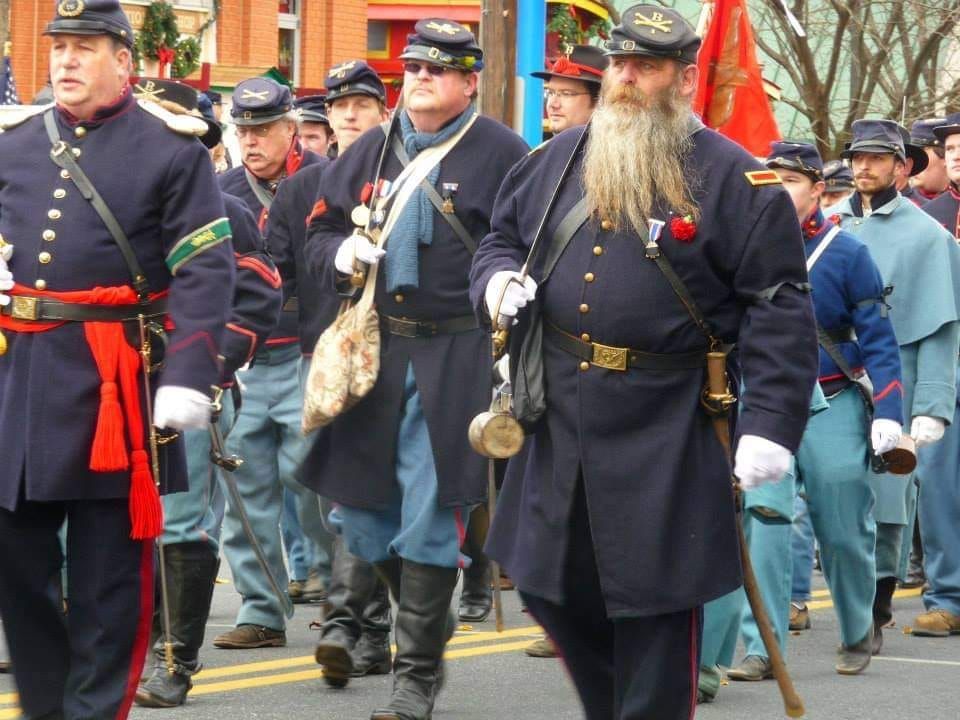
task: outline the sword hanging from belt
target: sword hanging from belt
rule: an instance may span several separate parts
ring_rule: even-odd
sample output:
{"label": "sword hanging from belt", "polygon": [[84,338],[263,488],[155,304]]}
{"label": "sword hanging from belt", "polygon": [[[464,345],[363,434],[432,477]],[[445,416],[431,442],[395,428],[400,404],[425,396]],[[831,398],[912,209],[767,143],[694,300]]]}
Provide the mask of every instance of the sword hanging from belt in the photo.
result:
{"label": "sword hanging from belt", "polygon": [[251,524],[235,478],[233,474],[244,462],[241,458],[235,455],[228,455],[225,450],[224,436],[218,424],[222,410],[223,387],[213,387],[214,395],[209,429],[211,442],[210,457],[226,487],[230,501],[240,520],[241,526],[259,565],[288,619],[294,616],[294,608],[288,594],[280,586],[270,567],[265,554]]}
{"label": "sword hanging from belt", "polygon": [[[152,368],[151,354],[152,346],[146,317],[142,313],[137,316],[140,341],[139,353],[142,361],[145,409],[149,431],[149,450],[154,481],[159,485],[160,479],[160,471],[158,450],[159,442],[157,430],[153,422],[152,394],[149,379]],[[158,553],[159,575],[161,598],[161,616],[165,666],[168,674],[172,676],[175,672],[176,666],[174,658],[169,605],[169,596],[166,572],[163,538],[162,534],[156,538]]]}
{"label": "sword hanging from belt", "polygon": [[[805,713],[804,704],[794,687],[786,666],[754,574],[742,522],[743,498],[738,479],[733,475],[733,487],[737,516],[736,521],[741,561],[744,579],[744,587],[750,607],[769,657],[773,673],[783,700],[786,715],[791,718],[801,718]],[[726,370],[727,352],[713,350],[707,354],[707,384],[702,397],[702,404],[711,417],[717,437],[728,459],[732,462],[731,444],[729,426],[729,414],[736,401],[731,391]]]}

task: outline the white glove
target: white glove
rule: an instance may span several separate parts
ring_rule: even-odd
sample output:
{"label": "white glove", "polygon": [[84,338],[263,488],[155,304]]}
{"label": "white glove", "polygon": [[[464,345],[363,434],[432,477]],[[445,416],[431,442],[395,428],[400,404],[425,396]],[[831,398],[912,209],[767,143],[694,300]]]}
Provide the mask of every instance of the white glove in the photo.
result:
{"label": "white glove", "polygon": [[[500,302],[499,313],[497,324],[500,328],[508,328],[511,324],[515,324],[518,310],[534,299],[538,284],[528,276],[521,281],[521,273],[513,271],[498,271],[491,276],[485,292],[485,301],[489,315],[492,317],[498,301]],[[499,301],[502,293],[503,299]]]}
{"label": "white glove", "polygon": [[362,235],[355,233],[345,239],[341,244],[335,256],[335,268],[344,275],[352,275],[355,270],[355,259],[370,266],[376,265],[385,254],[385,250],[379,248]]}
{"label": "white glove", "polygon": [[784,476],[790,466],[791,454],[788,449],[763,437],[752,435],[742,435],[736,451],[734,473],[740,481],[740,486],[744,491],[756,489],[767,483],[778,481]]}
{"label": "white glove", "polygon": [[153,411],[155,428],[170,428],[179,430],[194,429],[202,429],[209,423],[211,414],[211,401],[209,396],[194,389],[180,386],[163,385],[157,389]]}
{"label": "white glove", "polygon": [[912,421],[910,434],[914,439],[918,449],[924,446],[929,445],[938,441],[943,437],[945,430],[945,421],[939,418],[924,416],[915,416]]}
{"label": "white glove", "polygon": [[510,382],[509,365],[510,360],[509,353],[505,353],[499,360],[494,363],[494,376],[498,382]]}
{"label": "white glove", "polygon": [[[0,291],[10,290],[14,284],[12,276],[7,264],[12,256],[13,246],[5,243],[0,246]],[[2,292],[0,292],[0,306],[4,306],[10,304],[10,296]]]}
{"label": "white glove", "polygon": [[880,455],[888,452],[896,447],[900,440],[902,433],[902,428],[901,424],[893,420],[887,419],[876,419],[872,422],[871,431],[871,443],[875,454]]}

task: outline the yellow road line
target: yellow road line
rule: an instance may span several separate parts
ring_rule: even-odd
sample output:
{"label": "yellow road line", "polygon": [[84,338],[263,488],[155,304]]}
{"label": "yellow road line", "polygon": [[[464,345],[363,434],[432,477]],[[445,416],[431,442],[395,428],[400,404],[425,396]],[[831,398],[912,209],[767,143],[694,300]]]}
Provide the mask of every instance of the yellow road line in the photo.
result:
{"label": "yellow road line", "polygon": [[[323,675],[319,667],[308,670],[225,681],[217,683],[195,684],[191,695],[200,695],[231,691],[320,679]],[[526,639],[518,642],[495,644],[497,645],[466,648],[445,653],[446,660],[504,653],[520,650],[528,645],[530,641]]]}
{"label": "yellow road line", "polygon": [[[210,680],[240,675],[316,665],[313,655],[286,658],[212,668],[206,668],[193,677],[195,684],[201,684]],[[538,626],[532,625],[523,627],[510,629],[500,633],[493,631],[484,631],[467,634],[457,635],[449,641],[448,647],[489,642],[494,642],[504,639],[535,636],[543,632]],[[444,657],[452,657],[448,651]]]}
{"label": "yellow road line", "polygon": [[[894,598],[904,598],[920,596],[923,593],[921,588],[900,589],[894,593]],[[811,601],[806,603],[808,609],[812,610],[823,609],[833,607],[833,602],[831,598],[826,600]]]}
{"label": "yellow road line", "polygon": [[910,658],[890,656],[876,656],[871,659],[876,660],[917,664],[926,664],[948,666],[956,666],[960,667],[960,662],[954,661]]}

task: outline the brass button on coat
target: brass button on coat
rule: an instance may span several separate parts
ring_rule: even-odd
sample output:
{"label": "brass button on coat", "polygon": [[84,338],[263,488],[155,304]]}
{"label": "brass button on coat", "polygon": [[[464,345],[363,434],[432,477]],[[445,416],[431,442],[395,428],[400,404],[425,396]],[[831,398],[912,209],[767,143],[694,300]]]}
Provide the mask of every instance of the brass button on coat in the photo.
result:
{"label": "brass button on coat", "polygon": [[603,248],[598,245],[593,247],[593,253],[595,256],[599,256],[603,254]]}
{"label": "brass button on coat", "polygon": [[38,290],[42,290],[46,289],[47,284],[45,280],[41,279],[37,279],[34,284],[36,289]]}
{"label": "brass button on coat", "polygon": [[585,371],[589,369],[590,365],[588,361],[582,361],[579,366],[581,371]]}
{"label": "brass button on coat", "polygon": [[53,196],[55,199],[63,199],[66,195],[66,190],[62,188],[54,189]]}
{"label": "brass button on coat", "polygon": [[394,297],[395,302],[399,303],[403,303],[405,298],[403,294],[397,293]]}
{"label": "brass button on coat", "polygon": [[68,170],[64,169],[61,169],[60,173],[60,177],[64,179],[70,179],[70,175]]}
{"label": "brass button on coat", "polygon": [[603,219],[600,224],[603,231],[610,231],[613,227],[613,222],[609,219]]}
{"label": "brass button on coat", "polygon": [[85,136],[87,132],[86,128],[82,127],[83,126],[78,126],[74,131],[74,132],[77,137],[81,137]]}
{"label": "brass button on coat", "polygon": [[56,237],[56,233],[51,229],[47,229],[43,231],[42,236],[43,240],[48,241],[48,242],[53,241]]}
{"label": "brass button on coat", "polygon": [[81,156],[82,152],[80,148],[73,148],[72,151],[73,155],[78,158]]}
{"label": "brass button on coat", "polygon": [[588,313],[590,308],[588,304],[584,303],[579,306],[579,312],[582,313]]}
{"label": "brass button on coat", "polygon": [[592,283],[595,279],[595,277],[594,273],[589,272],[584,275],[584,281],[588,283]]}
{"label": "brass button on coat", "polygon": [[55,208],[49,210],[47,214],[49,219],[55,220],[60,219],[62,214],[60,210]]}
{"label": "brass button on coat", "polygon": [[581,340],[584,342],[590,342],[591,340],[591,336],[587,333],[583,333],[581,336]]}
{"label": "brass button on coat", "polygon": [[52,255],[48,252],[44,251],[38,254],[38,259],[41,264],[49,264],[52,260]]}

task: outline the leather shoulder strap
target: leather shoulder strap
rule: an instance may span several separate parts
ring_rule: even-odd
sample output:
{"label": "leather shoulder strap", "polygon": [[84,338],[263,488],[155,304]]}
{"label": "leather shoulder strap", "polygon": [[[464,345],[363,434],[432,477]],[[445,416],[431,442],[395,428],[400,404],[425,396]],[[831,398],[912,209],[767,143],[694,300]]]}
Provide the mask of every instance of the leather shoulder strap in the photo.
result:
{"label": "leather shoulder strap", "polygon": [[133,286],[141,302],[145,302],[150,294],[147,279],[126,235],[116,218],[92,183],[80,167],[73,154],[73,148],[61,139],[52,108],[45,112],[43,117],[45,126],[51,145],[50,157],[55,164],[69,173],[70,178],[81,194],[91,205],[104,223],[121,252],[131,274]]}
{"label": "leather shoulder strap", "polygon": [[245,178],[249,186],[263,207],[270,211],[274,198],[267,190],[262,187],[255,176],[248,170],[244,168]]}
{"label": "leather shoulder strap", "polygon": [[[443,207],[443,200],[431,183],[425,179],[421,183],[421,187],[436,210],[447,222],[472,256],[477,249],[477,244],[454,212],[444,212]],[[407,166],[410,160],[399,138],[395,134],[391,141],[391,148],[403,167]]]}
{"label": "leather shoulder strap", "polygon": [[715,345],[719,342],[713,332],[712,328],[702,313],[688,289],[667,258],[661,251],[655,240],[651,240],[648,235],[645,251],[647,257],[655,262],[687,310],[695,324],[707,338],[711,345]]}
{"label": "leather shoulder strap", "polygon": [[589,217],[589,212],[587,206],[587,199],[585,195],[567,212],[555,229],[545,255],[541,284],[546,282],[564,251],[572,238]]}

